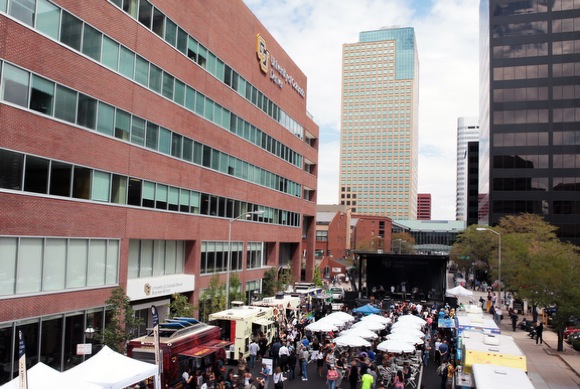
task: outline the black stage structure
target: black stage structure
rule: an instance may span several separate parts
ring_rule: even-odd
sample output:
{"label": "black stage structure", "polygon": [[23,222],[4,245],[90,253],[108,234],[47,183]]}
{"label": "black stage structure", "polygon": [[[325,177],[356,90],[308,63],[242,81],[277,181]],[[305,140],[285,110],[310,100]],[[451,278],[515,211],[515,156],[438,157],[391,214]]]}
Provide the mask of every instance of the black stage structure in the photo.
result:
{"label": "black stage structure", "polygon": [[[449,259],[448,255],[389,254],[363,251],[356,251],[357,259],[354,270],[355,274],[351,274],[356,281],[356,286],[359,298],[368,299],[373,296],[377,299],[387,299],[417,301],[442,301],[446,290],[446,270]],[[391,295],[391,286],[395,287],[395,292]]]}

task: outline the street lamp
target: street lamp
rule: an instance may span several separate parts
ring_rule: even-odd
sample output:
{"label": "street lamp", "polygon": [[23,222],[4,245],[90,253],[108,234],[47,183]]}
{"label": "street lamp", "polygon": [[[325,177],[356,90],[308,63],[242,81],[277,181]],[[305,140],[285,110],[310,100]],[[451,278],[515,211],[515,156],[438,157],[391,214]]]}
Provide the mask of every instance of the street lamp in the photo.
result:
{"label": "street lamp", "polygon": [[501,233],[498,232],[490,228],[480,227],[476,228],[477,231],[489,231],[497,235],[498,237],[498,298],[499,302],[498,302],[500,309],[501,307],[501,254]]}
{"label": "street lamp", "polygon": [[237,220],[250,217],[252,215],[260,215],[264,213],[264,210],[259,210],[257,211],[252,211],[246,212],[234,218],[229,219],[228,232],[228,256],[227,260],[226,283],[226,295],[225,308],[227,309],[229,305],[229,294],[230,274],[232,258],[231,240],[232,228],[232,224]]}

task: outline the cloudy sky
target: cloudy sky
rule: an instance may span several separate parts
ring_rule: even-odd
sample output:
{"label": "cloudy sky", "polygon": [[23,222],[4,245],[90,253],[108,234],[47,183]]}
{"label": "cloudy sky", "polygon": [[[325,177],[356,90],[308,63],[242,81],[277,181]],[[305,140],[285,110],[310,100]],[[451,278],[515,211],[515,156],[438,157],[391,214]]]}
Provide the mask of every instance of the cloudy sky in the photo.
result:
{"label": "cloudy sky", "polygon": [[320,128],[318,204],[338,204],[341,64],[342,44],[358,42],[358,32],[378,29],[387,26],[414,27],[420,62],[419,165],[419,193],[432,193],[432,219],[455,220],[456,156],[456,137],[457,117],[478,115],[478,0],[243,0],[308,77],[307,102],[309,111]]}

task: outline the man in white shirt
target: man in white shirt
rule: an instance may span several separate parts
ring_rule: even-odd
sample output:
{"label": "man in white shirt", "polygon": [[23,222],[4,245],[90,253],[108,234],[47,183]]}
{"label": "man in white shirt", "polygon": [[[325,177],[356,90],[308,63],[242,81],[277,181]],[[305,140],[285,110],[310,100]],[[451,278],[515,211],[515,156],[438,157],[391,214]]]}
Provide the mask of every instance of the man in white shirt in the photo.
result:
{"label": "man in white shirt", "polygon": [[259,346],[255,340],[256,339],[253,339],[249,346],[250,360],[250,368],[254,368],[255,366],[256,361],[259,348]]}
{"label": "man in white shirt", "polygon": [[287,369],[288,358],[290,353],[288,348],[285,342],[280,348],[278,354],[280,362],[280,367],[284,373],[288,370]]}

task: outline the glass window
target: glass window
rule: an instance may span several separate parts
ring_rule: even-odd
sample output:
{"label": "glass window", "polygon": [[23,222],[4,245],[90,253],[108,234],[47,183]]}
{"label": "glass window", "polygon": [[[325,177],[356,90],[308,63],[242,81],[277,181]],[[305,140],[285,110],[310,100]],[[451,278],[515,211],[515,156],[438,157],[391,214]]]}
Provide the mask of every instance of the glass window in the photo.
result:
{"label": "glass window", "polygon": [[157,150],[158,148],[158,140],[159,126],[155,125],[154,123],[148,122],[147,121],[146,140],[146,147],[151,148],[149,149]]}
{"label": "glass window", "polygon": [[67,12],[63,11],[62,13],[61,28],[61,35],[60,40],[61,42],[78,51],[80,51],[81,45],[81,33],[83,25],[82,21]]}
{"label": "glass window", "polygon": [[185,84],[179,80],[175,80],[174,90],[174,94],[173,98],[175,102],[176,103],[183,106],[184,105],[185,93]]}
{"label": "glass window", "polygon": [[87,96],[83,94],[79,94],[78,104],[77,111],[77,124],[91,129],[95,129],[96,125],[97,111],[97,100],[91,97]]}
{"label": "glass window", "polygon": [[61,290],[65,289],[66,260],[67,244],[66,239],[46,239],[45,246],[45,252],[44,261],[42,290],[45,291]]}
{"label": "glass window", "polygon": [[162,95],[167,98],[173,100],[174,90],[174,77],[165,72],[163,72],[163,82]]}
{"label": "glass window", "polygon": [[165,41],[169,43],[170,45],[175,46],[176,39],[177,33],[177,26],[174,22],[167,18],[166,17],[165,34],[165,38],[164,36]]}
{"label": "glass window", "polygon": [[148,86],[149,78],[149,62],[143,58],[139,56],[137,56],[136,64],[135,69],[135,81],[146,87]]}
{"label": "glass window", "polygon": [[46,34],[54,39],[58,39],[59,28],[60,24],[60,9],[56,6],[46,0],[37,0],[37,7],[36,28],[41,32]]}
{"label": "glass window", "polygon": [[109,135],[113,135],[114,127],[115,113],[115,109],[113,106],[106,104],[102,102],[99,102],[98,106],[97,127],[97,131]]}
{"label": "glass window", "polygon": [[172,133],[171,142],[171,155],[178,158],[182,159],[182,147],[183,137],[180,135],[176,133]]}
{"label": "glass window", "polygon": [[90,240],[89,262],[87,286],[105,285],[107,253],[107,241],[103,239]]}
{"label": "glass window", "polygon": [[37,238],[20,238],[16,289],[16,293],[30,293],[39,292],[41,289],[42,265],[43,253],[43,239]]}
{"label": "glass window", "polygon": [[73,123],[75,123],[77,95],[77,92],[61,85],[57,85],[56,89],[55,106],[55,111],[54,115],[56,118],[64,120]]}
{"label": "glass window", "polygon": [[93,182],[91,187],[92,193],[91,199],[97,201],[109,202],[110,198],[111,176],[109,173],[94,170],[93,173]]}
{"label": "glass window", "polygon": [[149,277],[153,275],[153,240],[141,240],[140,266],[139,277]]}
{"label": "glass window", "polygon": [[15,293],[14,289],[16,280],[17,246],[18,242],[17,238],[5,237],[0,237],[0,268],[3,270],[0,273],[0,295],[10,295]]}
{"label": "glass window", "polygon": [[83,35],[82,52],[86,55],[96,60],[96,61],[100,61],[101,55],[101,50],[102,34],[98,31],[90,26],[85,24],[84,26]]}
{"label": "glass window", "polygon": [[55,84],[43,78],[33,75],[32,78],[32,83],[30,103],[30,109],[49,115],[52,115],[53,111],[54,99],[54,92]]}
{"label": "glass window", "polygon": [[127,204],[127,177],[123,176],[116,175],[114,174],[112,178],[111,197],[111,202],[118,204]]}
{"label": "glass window", "polygon": [[28,108],[29,73],[12,65],[5,63],[4,66],[4,70],[2,76],[1,90],[2,94],[2,99],[9,102]]}
{"label": "glass window", "polygon": [[102,58],[101,62],[106,66],[111,69],[116,71],[118,69],[119,53],[119,44],[107,37],[103,35],[102,48]]}
{"label": "glass window", "polygon": [[66,163],[55,161],[51,161],[50,168],[50,184],[49,193],[52,195],[70,197],[71,195],[72,171],[72,165]]}
{"label": "glass window", "polygon": [[131,120],[131,115],[124,111],[117,109],[116,114],[115,134],[113,135],[117,138],[124,140],[129,140]]}
{"label": "glass window", "polygon": [[151,28],[152,14],[153,6],[146,0],[140,0],[139,5],[139,12],[138,21],[146,27],[150,29]]}
{"label": "glass window", "polygon": [[3,166],[0,170],[0,188],[16,190],[22,190],[22,180],[24,157],[22,154],[6,150],[0,149],[0,166]]}
{"label": "glass window", "polygon": [[137,18],[138,14],[138,8],[139,0],[124,0],[123,6],[123,10],[133,17],[135,19]]}
{"label": "glass window", "polygon": [[176,48],[185,55],[187,53],[188,35],[183,29],[179,28],[178,31]]}
{"label": "glass window", "polygon": [[189,110],[193,112],[195,108],[195,98],[196,94],[195,90],[188,86],[186,88],[185,107]]}
{"label": "glass window", "polygon": [[106,278],[105,283],[108,285],[116,284],[118,281],[119,255],[119,240],[109,240],[108,243],[107,255],[106,272]]}
{"label": "glass window", "polygon": [[168,187],[167,185],[157,184],[156,187],[155,192],[156,208],[159,209],[167,209],[168,193]]}
{"label": "glass window", "polygon": [[78,166],[75,166],[73,173],[73,197],[83,199],[90,199],[91,172],[90,169]]}
{"label": "glass window", "polygon": [[162,70],[158,67],[152,64],[150,65],[149,82],[149,88],[154,91],[159,93],[161,92],[162,74]]}
{"label": "glass window", "polygon": [[6,12],[7,8],[7,0],[0,0],[0,12]]}
{"label": "glass window", "polygon": [[35,0],[11,0],[10,5],[9,14],[19,20],[30,26],[33,26],[34,14],[35,4]]}
{"label": "glass window", "polygon": [[164,36],[164,27],[165,17],[161,11],[160,11],[156,8],[153,9],[152,31],[159,36],[163,38]]}
{"label": "glass window", "polygon": [[191,139],[187,138],[183,138],[183,147],[182,158],[187,161],[192,162],[193,160],[193,142]]}
{"label": "glass window", "polygon": [[43,158],[31,156],[27,156],[26,160],[24,176],[24,191],[46,194],[48,192],[49,160]]}
{"label": "glass window", "polygon": [[135,59],[135,54],[123,46],[121,46],[120,55],[119,69],[120,73],[131,79],[135,78],[134,77]]}
{"label": "glass window", "polygon": [[88,253],[88,241],[84,239],[71,239],[69,242],[68,256],[66,278],[66,288],[77,288],[86,286]]}
{"label": "glass window", "polygon": [[160,128],[159,139],[159,150],[160,152],[168,155],[171,154],[171,131],[168,130],[164,128]]}
{"label": "glass window", "polygon": [[133,117],[131,131],[131,143],[139,145],[144,147],[145,141],[145,120],[141,119],[142,118]]}

